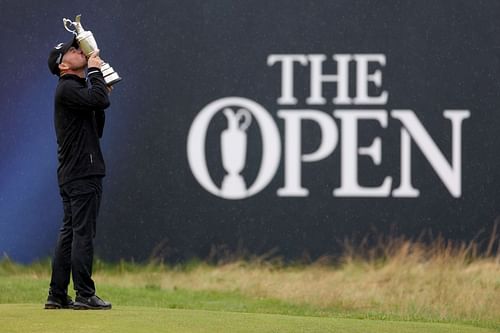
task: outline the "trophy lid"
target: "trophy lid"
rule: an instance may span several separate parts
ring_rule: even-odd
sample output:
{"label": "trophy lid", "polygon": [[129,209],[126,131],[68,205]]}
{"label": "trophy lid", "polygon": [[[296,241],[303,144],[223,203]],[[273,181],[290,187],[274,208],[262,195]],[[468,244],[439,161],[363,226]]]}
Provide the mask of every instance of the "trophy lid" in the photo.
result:
{"label": "trophy lid", "polygon": [[81,19],[81,14],[80,14],[76,16],[74,24],[77,32],[79,34],[86,30],[84,30],[82,25],[80,21]]}

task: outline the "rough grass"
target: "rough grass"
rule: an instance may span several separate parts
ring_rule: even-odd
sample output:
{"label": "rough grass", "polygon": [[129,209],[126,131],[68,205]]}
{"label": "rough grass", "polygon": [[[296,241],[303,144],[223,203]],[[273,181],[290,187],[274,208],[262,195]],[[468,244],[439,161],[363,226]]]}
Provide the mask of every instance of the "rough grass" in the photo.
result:
{"label": "rough grass", "polygon": [[136,269],[125,264],[118,268],[119,274],[102,274],[99,278],[107,283],[113,283],[117,275],[121,278],[121,285],[150,285],[165,289],[183,288],[193,290],[235,291],[248,296],[283,300],[295,304],[307,304],[323,309],[333,309],[348,313],[384,314],[396,318],[451,322],[458,321],[475,323],[488,322],[500,325],[500,248],[494,249],[496,239],[493,235],[481,255],[475,242],[469,244],[448,242],[440,238],[430,244],[399,238],[379,239],[376,246],[367,247],[363,242],[357,246],[346,243],[344,256],[338,260],[324,258],[307,265],[285,265],[279,261],[264,261],[256,259],[250,261],[230,260],[215,266],[201,263],[180,269],[172,268],[164,265],[152,266],[146,277],[136,274]]}
{"label": "rough grass", "polygon": [[[285,264],[278,260],[234,260],[225,260],[215,264],[192,262],[183,265],[171,266],[158,262],[143,264],[126,263],[110,264],[96,261],[94,277],[100,290],[109,291],[113,300],[132,305],[146,292],[166,292],[169,300],[177,293],[183,294],[176,302],[161,305],[160,298],[154,305],[188,308],[233,311],[280,313],[306,315],[458,323],[470,324],[500,330],[500,255],[488,244],[487,251],[480,254],[475,244],[455,244],[438,240],[431,245],[394,238],[389,241],[380,241],[376,247],[365,248],[346,245],[347,253],[340,259],[325,258],[309,264]],[[16,264],[4,259],[0,264],[0,288],[14,278],[25,286],[36,284],[39,297],[44,297],[50,273],[50,265],[48,261],[36,263],[26,266]],[[7,300],[0,295],[0,303],[38,302],[31,291],[27,291],[27,297]],[[136,297],[120,299],[120,293],[126,293],[137,290]],[[20,284],[11,290],[23,289]]]}

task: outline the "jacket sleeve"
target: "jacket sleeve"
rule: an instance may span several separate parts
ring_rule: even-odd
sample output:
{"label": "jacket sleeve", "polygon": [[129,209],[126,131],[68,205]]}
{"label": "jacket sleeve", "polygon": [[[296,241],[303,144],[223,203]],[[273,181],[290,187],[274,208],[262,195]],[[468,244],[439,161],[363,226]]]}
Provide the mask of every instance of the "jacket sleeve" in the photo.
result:
{"label": "jacket sleeve", "polygon": [[84,111],[92,111],[96,109],[103,110],[109,107],[110,103],[107,88],[101,71],[97,68],[88,68],[88,78],[91,84],[91,88],[76,86],[64,90],[63,99],[64,103],[73,108]]}

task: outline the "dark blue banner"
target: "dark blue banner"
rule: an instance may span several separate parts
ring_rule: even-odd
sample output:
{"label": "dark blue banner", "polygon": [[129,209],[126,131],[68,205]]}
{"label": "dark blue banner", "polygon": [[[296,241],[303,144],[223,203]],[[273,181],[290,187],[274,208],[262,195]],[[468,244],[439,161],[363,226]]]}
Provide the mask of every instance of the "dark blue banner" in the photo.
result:
{"label": "dark blue banner", "polygon": [[53,121],[53,98],[57,79],[47,69],[47,57],[52,47],[73,37],[63,26],[62,19],[82,14],[81,23],[96,37],[102,56],[124,78],[111,93],[102,143],[107,169],[96,241],[97,255],[108,260],[127,259],[145,260],[153,256],[171,260],[208,256],[211,250],[261,254],[271,250],[288,258],[339,253],[341,238],[359,239],[368,234],[402,234],[416,238],[424,231],[457,241],[486,237],[499,213],[500,183],[499,93],[500,5],[495,1],[449,1],[315,1],[273,1],[268,4],[242,1],[96,2],[4,2],[0,13],[2,74],[0,94],[0,251],[16,260],[27,261],[51,255],[63,214],[56,178],[57,150]]}

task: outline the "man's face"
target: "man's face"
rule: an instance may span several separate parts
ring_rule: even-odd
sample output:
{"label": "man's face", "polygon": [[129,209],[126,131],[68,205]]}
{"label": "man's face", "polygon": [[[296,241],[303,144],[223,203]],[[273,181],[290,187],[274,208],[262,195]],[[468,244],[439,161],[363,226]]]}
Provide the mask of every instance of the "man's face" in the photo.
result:
{"label": "man's face", "polygon": [[87,63],[87,60],[83,52],[80,48],[71,47],[63,56],[62,61],[61,63],[67,65],[68,69],[75,70],[79,70],[86,67]]}

